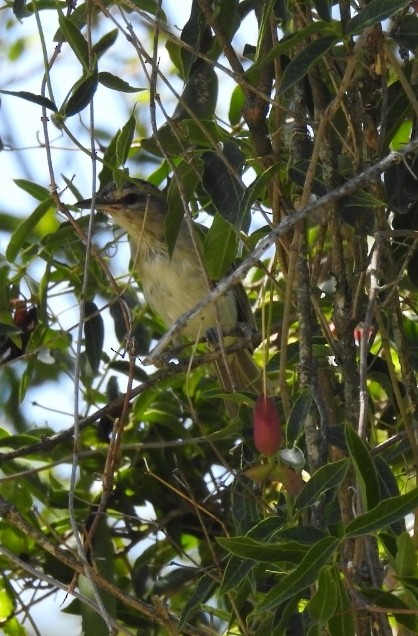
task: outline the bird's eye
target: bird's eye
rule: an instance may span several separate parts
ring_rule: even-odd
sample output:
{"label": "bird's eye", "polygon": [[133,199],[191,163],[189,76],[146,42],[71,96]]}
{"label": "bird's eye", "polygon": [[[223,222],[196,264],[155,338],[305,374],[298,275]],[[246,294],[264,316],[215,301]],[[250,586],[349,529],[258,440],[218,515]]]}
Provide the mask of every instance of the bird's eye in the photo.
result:
{"label": "bird's eye", "polygon": [[123,197],[123,202],[128,205],[133,205],[137,203],[138,203],[140,197],[137,193],[133,192],[131,192],[129,193]]}

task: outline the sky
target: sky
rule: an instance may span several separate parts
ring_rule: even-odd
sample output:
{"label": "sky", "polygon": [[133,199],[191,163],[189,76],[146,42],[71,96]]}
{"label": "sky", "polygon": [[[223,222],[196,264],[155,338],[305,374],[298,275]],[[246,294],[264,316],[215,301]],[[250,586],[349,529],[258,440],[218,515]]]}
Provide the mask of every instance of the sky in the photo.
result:
{"label": "sky", "polygon": [[[42,146],[43,137],[39,106],[11,96],[2,95],[0,111],[0,136],[5,148],[0,154],[0,213],[9,212],[25,218],[33,211],[37,202],[15,185],[14,179],[26,179],[48,187],[50,182],[45,150]],[[41,55],[34,16],[19,22],[10,19],[12,15],[8,10],[0,11],[0,88],[12,91],[26,90],[39,95],[43,72]],[[74,402],[71,381],[58,388],[54,383],[41,393],[41,402],[37,390],[28,391],[23,407],[28,420],[38,426],[46,422],[58,429],[71,425]],[[76,149],[61,135],[59,130],[50,125],[55,173],[60,188],[66,186],[60,174],[72,179],[83,196],[89,197],[91,190],[91,166],[89,158]],[[58,624],[61,636],[73,636],[79,632],[79,620],[60,611],[65,595],[60,591],[34,608],[33,615],[43,636],[56,636]],[[99,88],[95,96],[95,126],[115,131],[124,124],[139,94],[125,96],[122,103],[116,93]],[[61,104],[68,90],[79,77],[80,70],[69,47],[65,45],[52,74],[52,78],[56,101]],[[163,0],[163,6],[170,25],[181,30],[190,12],[191,0]],[[134,63],[125,61],[126,42],[119,38],[117,47],[112,48],[112,55],[102,58],[100,70],[109,70],[122,76],[124,65]],[[53,53],[55,45],[53,39],[57,26],[56,12],[40,11],[40,16],[48,57]],[[77,308],[62,297],[55,306],[63,326],[75,325],[78,315]],[[256,45],[253,25],[249,22],[236,47],[241,51],[246,41]],[[25,52],[15,61],[6,58],[5,53],[12,43],[16,52],[25,40]],[[123,272],[129,259],[127,248],[120,250],[116,270]],[[142,101],[136,109],[139,118],[149,119],[147,103]],[[0,254],[4,253],[9,238],[0,226]],[[166,49],[160,48],[160,64],[162,69],[170,63]],[[168,94],[164,103],[169,113],[174,110],[175,102]],[[137,72],[138,86],[147,86],[146,79],[139,67]],[[75,116],[69,124],[75,131],[80,132],[79,118]],[[221,103],[229,103],[224,94],[233,87],[230,83],[228,88],[223,84]],[[41,406],[58,407],[63,414],[53,414]],[[139,21],[131,14],[137,36],[141,33]],[[103,28],[103,34],[115,27],[106,19]],[[118,345],[110,338],[105,341],[105,349]],[[22,593],[26,602],[30,602],[32,591]],[[144,42],[149,52],[151,45],[144,33]],[[42,274],[35,268],[31,273],[35,277]],[[64,202],[74,203],[70,194],[68,200],[63,196]],[[152,166],[145,166],[144,171],[152,171]],[[82,120],[89,121],[85,110]],[[29,634],[36,633],[27,625]],[[176,87],[181,92],[180,79]],[[0,426],[4,424],[0,415]],[[42,403],[35,407],[33,402]]]}

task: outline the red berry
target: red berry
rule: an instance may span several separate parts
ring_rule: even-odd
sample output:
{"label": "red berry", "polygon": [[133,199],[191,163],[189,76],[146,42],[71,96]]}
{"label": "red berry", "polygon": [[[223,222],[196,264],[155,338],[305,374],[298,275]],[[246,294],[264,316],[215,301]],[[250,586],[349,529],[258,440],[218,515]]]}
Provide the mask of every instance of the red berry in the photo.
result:
{"label": "red berry", "polygon": [[279,450],[281,443],[281,430],[280,423],[273,399],[262,394],[257,400],[253,414],[254,440],[255,446],[259,452],[267,456],[272,455]]}

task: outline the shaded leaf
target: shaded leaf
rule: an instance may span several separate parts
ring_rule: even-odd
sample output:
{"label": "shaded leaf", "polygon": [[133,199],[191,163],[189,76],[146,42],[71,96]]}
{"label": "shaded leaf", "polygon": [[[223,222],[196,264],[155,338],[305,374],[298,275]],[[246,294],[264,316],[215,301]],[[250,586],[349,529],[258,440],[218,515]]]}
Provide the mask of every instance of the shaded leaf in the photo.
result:
{"label": "shaded leaf", "polygon": [[216,281],[221,279],[227,272],[230,268],[236,256],[238,241],[236,231],[221,215],[217,213],[214,218],[211,226],[205,237],[204,244],[204,260],[207,273],[210,279]]}
{"label": "shaded leaf", "polygon": [[134,136],[136,124],[136,120],[133,112],[126,123],[122,128],[117,138],[116,147],[116,160],[119,165],[123,166],[125,163],[128,157],[130,149]]}
{"label": "shaded leaf", "polygon": [[328,566],[324,566],[321,570],[319,574],[316,592],[308,604],[307,609],[314,620],[325,623],[332,617],[336,610],[338,593],[335,584],[334,578],[332,574],[332,569]]}
{"label": "shaded leaf", "polygon": [[410,4],[409,0],[371,0],[359,13],[348,21],[347,28],[347,35],[353,35],[361,33],[367,28],[372,26],[383,20],[388,18],[396,13],[396,12]]}
{"label": "shaded leaf", "polygon": [[211,576],[202,576],[199,580],[194,591],[188,595],[188,599],[182,610],[179,621],[179,629],[181,630],[184,625],[189,619],[194,610],[198,609],[202,603],[206,602],[217,584]]}
{"label": "shaded leaf", "polygon": [[309,44],[294,58],[293,58],[284,71],[281,85],[278,93],[282,94],[291,87],[302,79],[307,73],[312,65],[318,63],[325,54],[337,41],[334,35],[324,37]]}
{"label": "shaded leaf", "polygon": [[119,92],[134,93],[143,91],[148,89],[144,88],[134,87],[127,82],[121,78],[116,76],[109,72],[99,72],[98,77],[99,82],[104,86],[110,89],[115,90]]}
{"label": "shaded leaf", "polygon": [[284,575],[278,583],[274,585],[261,601],[257,605],[253,613],[257,615],[275,608],[281,603],[287,600],[301,595],[305,589],[314,583],[317,579],[319,570],[328,562],[336,550],[339,544],[339,539],[331,537],[326,537],[311,547],[295,570],[289,574]]}
{"label": "shaded leaf", "polygon": [[232,555],[228,561],[224,570],[223,576],[219,592],[219,596],[221,597],[233,589],[238,587],[256,565],[255,561],[248,559],[244,560],[234,555]]}
{"label": "shaded leaf", "polygon": [[85,314],[84,335],[85,333],[85,348],[88,361],[94,374],[98,372],[100,363],[104,339],[104,324],[103,319],[96,304],[90,301],[86,301],[84,310]]}
{"label": "shaded leaf", "polygon": [[341,25],[335,21],[335,22],[316,21],[311,23],[306,27],[289,36],[282,39],[279,44],[273,47],[271,51],[251,67],[245,74],[251,77],[256,72],[267,63],[285,54],[289,54],[291,50],[314,34],[319,34],[339,40],[342,36]]}
{"label": "shaded leaf", "polygon": [[191,75],[186,84],[172,117],[176,121],[192,117],[198,119],[209,119],[213,117],[216,105],[218,93],[218,78],[212,64],[205,63],[198,66],[196,70]]}
{"label": "shaded leaf", "polygon": [[410,610],[411,608],[398,596],[390,592],[369,588],[364,588],[364,587],[359,590],[364,597],[370,602],[385,609],[388,613],[392,613],[398,623],[404,626],[413,633],[418,633],[418,618],[416,615],[412,614],[396,612],[397,609],[402,610]]}
{"label": "shaded leaf", "polygon": [[201,169],[201,160],[196,160],[190,165],[183,162],[176,168],[176,179],[171,180],[168,192],[168,211],[165,218],[165,229],[166,239],[170,255],[172,254],[177,238],[179,229],[185,212],[182,198],[179,188],[179,183],[181,183],[182,190],[188,203],[191,198],[199,181],[199,177]]}
{"label": "shaded leaf", "polygon": [[361,494],[363,505],[365,510],[369,510],[377,505],[380,499],[380,491],[376,471],[368,449],[366,445],[357,434],[354,429],[350,424],[346,424],[345,429],[345,435],[349,451],[349,454],[354,467],[358,486]]}
{"label": "shaded leaf", "polygon": [[49,198],[41,202],[35,209],[30,216],[21,223],[19,225],[13,233],[6,249],[6,257],[9,262],[14,262],[19,252],[28,239],[33,230],[39,222],[51,208],[54,204],[53,198],[49,197]]}
{"label": "shaded leaf", "polygon": [[304,424],[312,405],[313,397],[310,389],[303,389],[298,396],[293,406],[286,428],[286,437],[287,447],[296,444],[303,431]]}
{"label": "shaded leaf", "polygon": [[25,100],[39,105],[56,112],[57,108],[55,104],[49,99],[41,95],[34,94],[30,92],[26,91],[16,91],[0,90],[0,93],[17,97]]}
{"label": "shaded leaf", "polygon": [[335,583],[335,587],[337,594],[337,604],[335,612],[328,622],[328,627],[330,636],[355,636],[356,634],[354,617],[355,615],[352,609],[351,603],[345,587],[341,578],[340,574],[336,568],[333,568],[333,575]]}
{"label": "shaded leaf", "polygon": [[98,83],[98,77],[97,66],[94,71],[83,76],[74,86],[69,97],[61,107],[60,111],[57,115],[58,120],[62,117],[64,118],[73,116],[81,111],[88,106],[97,89]]}
{"label": "shaded leaf", "polygon": [[260,562],[274,563],[283,562],[298,563],[303,555],[308,551],[309,547],[296,541],[270,542],[265,542],[254,539],[250,537],[238,537],[226,538],[220,537],[216,539],[220,545],[233,554],[243,559],[248,559]]}
{"label": "shaded leaf", "polygon": [[97,58],[98,59],[114,44],[117,38],[119,33],[118,29],[114,29],[103,36],[93,47],[93,51]]}
{"label": "shaded leaf", "polygon": [[69,44],[74,53],[84,69],[85,73],[90,73],[92,65],[89,58],[88,44],[86,40],[72,20],[64,16],[61,11],[58,16],[60,28],[65,39]]}
{"label": "shaded leaf", "polygon": [[418,487],[406,494],[381,501],[375,508],[359,516],[348,524],[346,528],[345,536],[350,537],[356,537],[371,533],[384,528],[403,518],[408,514],[411,513],[418,504]]}
{"label": "shaded leaf", "polygon": [[248,231],[251,219],[249,214],[243,216],[242,209],[242,201],[244,194],[244,187],[241,181],[241,176],[245,161],[245,156],[234,140],[228,140],[223,143],[222,150],[204,152],[202,156],[204,167],[202,181],[203,189],[208,193],[217,211],[228,221],[243,231]]}
{"label": "shaded leaf", "polygon": [[350,459],[343,459],[326,465],[319,468],[305,485],[302,491],[296,499],[295,503],[295,507],[300,510],[312,506],[319,501],[321,495],[329,489],[338,487],[344,479],[350,466]]}

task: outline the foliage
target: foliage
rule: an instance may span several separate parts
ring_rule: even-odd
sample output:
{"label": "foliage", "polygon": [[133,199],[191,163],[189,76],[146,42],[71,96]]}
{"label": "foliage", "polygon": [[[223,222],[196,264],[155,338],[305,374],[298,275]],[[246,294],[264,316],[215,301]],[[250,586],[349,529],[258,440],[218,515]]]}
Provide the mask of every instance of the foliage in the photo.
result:
{"label": "foliage", "polygon": [[[418,358],[417,353],[417,76],[418,19],[416,3],[403,0],[371,0],[352,9],[347,1],[193,0],[181,34],[169,19],[168,3],[145,0],[79,4],[16,0],[3,6],[2,21],[16,35],[29,23],[44,75],[37,90],[11,79],[1,86],[2,100],[21,102],[43,128],[39,151],[46,159],[50,175],[15,179],[16,186],[34,203],[31,214],[21,220],[7,199],[1,215],[8,246],[0,256],[1,449],[0,546],[1,563],[0,618],[4,634],[24,634],[27,608],[20,596],[22,586],[43,594],[61,588],[75,597],[67,611],[80,616],[84,634],[267,634],[352,635],[418,633],[418,596],[414,512],[418,508],[416,419]],[[244,278],[260,330],[255,357],[275,389],[275,401],[249,393],[234,396],[240,415],[234,422],[226,414],[220,390],[207,362],[223,352],[207,352],[204,345],[173,346],[161,322],[143,302],[137,283],[114,268],[113,250],[122,252],[122,273],[129,275],[123,237],[111,235],[103,215],[81,217],[74,206],[85,188],[82,165],[102,185],[124,179],[128,171],[165,189],[168,198],[167,243],[172,251],[183,213],[205,211],[214,220],[204,239],[203,259],[212,278],[225,277],[225,288]],[[54,381],[57,395],[68,390],[74,394],[73,422],[56,432],[53,412],[43,426],[32,426],[22,404],[27,394],[39,396]],[[256,421],[268,430],[268,417],[283,422],[282,449],[276,428],[272,457],[259,456],[253,441],[253,408]],[[70,165],[58,170],[57,137],[81,165],[74,180]],[[16,65],[31,45],[23,39],[6,41],[10,65]],[[110,108],[115,93],[119,107],[99,126],[100,109]],[[74,322],[66,324],[62,307],[79,306]],[[241,43],[249,19],[254,26],[250,42]],[[66,59],[77,70],[73,81],[65,71]],[[45,35],[44,22],[53,25],[54,43]],[[14,147],[5,139],[0,146],[4,153]]]}

